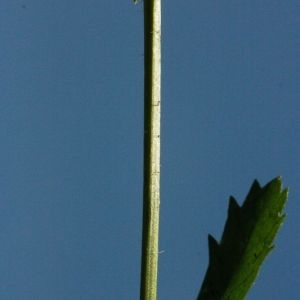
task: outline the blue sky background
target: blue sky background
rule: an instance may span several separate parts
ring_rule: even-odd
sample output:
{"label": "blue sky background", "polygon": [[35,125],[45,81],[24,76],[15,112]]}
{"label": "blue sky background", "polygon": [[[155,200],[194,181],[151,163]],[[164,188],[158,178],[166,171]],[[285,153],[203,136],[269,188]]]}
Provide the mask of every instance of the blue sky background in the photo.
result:
{"label": "blue sky background", "polygon": [[[2,0],[0,6],[0,236],[0,298],[7,300],[139,299],[139,286],[142,203],[143,83],[143,20],[142,5],[133,5],[131,1],[79,0]],[[247,299],[299,299],[300,269],[299,185],[300,115],[300,57],[300,1],[253,0],[244,1],[163,1],[163,49],[161,223],[159,279],[159,299],[195,299],[207,267],[208,259],[207,234],[220,238],[226,217],[229,194],[235,196],[242,203],[255,177],[263,184],[282,174],[284,185],[290,187],[286,221],[276,241],[277,248],[268,258],[255,285]]]}

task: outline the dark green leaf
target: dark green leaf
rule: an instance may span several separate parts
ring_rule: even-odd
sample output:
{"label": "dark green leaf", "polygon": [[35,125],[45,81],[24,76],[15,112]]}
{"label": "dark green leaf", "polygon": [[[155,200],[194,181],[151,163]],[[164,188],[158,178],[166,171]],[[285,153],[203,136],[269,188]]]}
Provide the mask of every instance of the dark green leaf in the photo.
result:
{"label": "dark green leaf", "polygon": [[200,291],[197,300],[240,300],[244,299],[248,291],[254,282],[260,267],[268,253],[274,248],[273,242],[278,231],[285,218],[283,211],[287,199],[288,189],[281,190],[281,178],[277,177],[262,188],[255,179],[243,205],[240,207],[234,198],[230,196],[229,203],[228,216],[220,244],[211,236],[208,237],[209,245],[209,265]]}

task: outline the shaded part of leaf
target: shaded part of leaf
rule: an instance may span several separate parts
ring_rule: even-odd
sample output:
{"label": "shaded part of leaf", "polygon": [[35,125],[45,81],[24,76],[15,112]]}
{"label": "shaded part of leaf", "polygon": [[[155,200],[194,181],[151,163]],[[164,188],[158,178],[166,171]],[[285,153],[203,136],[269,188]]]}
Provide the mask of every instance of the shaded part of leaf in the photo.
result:
{"label": "shaded part of leaf", "polygon": [[[219,258],[220,260],[220,247],[218,243],[214,238],[213,236],[209,235],[208,234],[209,256],[209,261],[210,261],[206,274],[203,284],[206,288],[202,290],[203,299],[206,299],[211,300],[216,299],[220,296],[220,292],[218,289],[221,283],[221,279],[219,269],[220,263]],[[215,280],[211,281],[211,279],[212,278]]]}

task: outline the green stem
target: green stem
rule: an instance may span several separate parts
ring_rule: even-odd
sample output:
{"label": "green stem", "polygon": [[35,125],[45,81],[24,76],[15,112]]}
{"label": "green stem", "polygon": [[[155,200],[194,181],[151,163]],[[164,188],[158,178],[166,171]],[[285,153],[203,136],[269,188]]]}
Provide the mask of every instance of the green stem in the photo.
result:
{"label": "green stem", "polygon": [[155,300],[157,296],[158,251],[159,223],[160,187],[160,121],[161,101],[160,97],[161,93],[161,0],[144,0],[144,49],[145,53],[144,66],[145,70],[144,79],[144,177],[143,200],[143,227],[142,250],[141,279],[140,300]]}

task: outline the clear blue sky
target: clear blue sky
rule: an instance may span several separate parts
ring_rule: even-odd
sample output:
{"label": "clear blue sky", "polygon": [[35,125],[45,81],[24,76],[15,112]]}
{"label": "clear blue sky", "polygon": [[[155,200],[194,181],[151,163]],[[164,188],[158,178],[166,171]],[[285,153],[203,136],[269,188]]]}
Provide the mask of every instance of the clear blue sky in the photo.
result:
{"label": "clear blue sky", "polygon": [[[2,0],[0,6],[0,272],[0,298],[6,300],[58,300],[139,299],[139,286],[142,203],[143,79],[143,23],[142,4],[133,5],[130,0],[72,0]],[[207,233],[220,238],[226,217],[228,198],[232,193],[241,203],[255,177],[263,184],[282,174],[284,185],[291,187],[287,210],[288,217],[276,241],[277,247],[268,258],[254,287],[249,295],[248,300],[273,299],[297,299],[299,295],[300,261],[299,191],[300,109],[300,8],[299,1],[253,0],[249,1],[163,1],[163,55],[161,232],[159,278],[159,299],[195,299],[208,264]]]}

